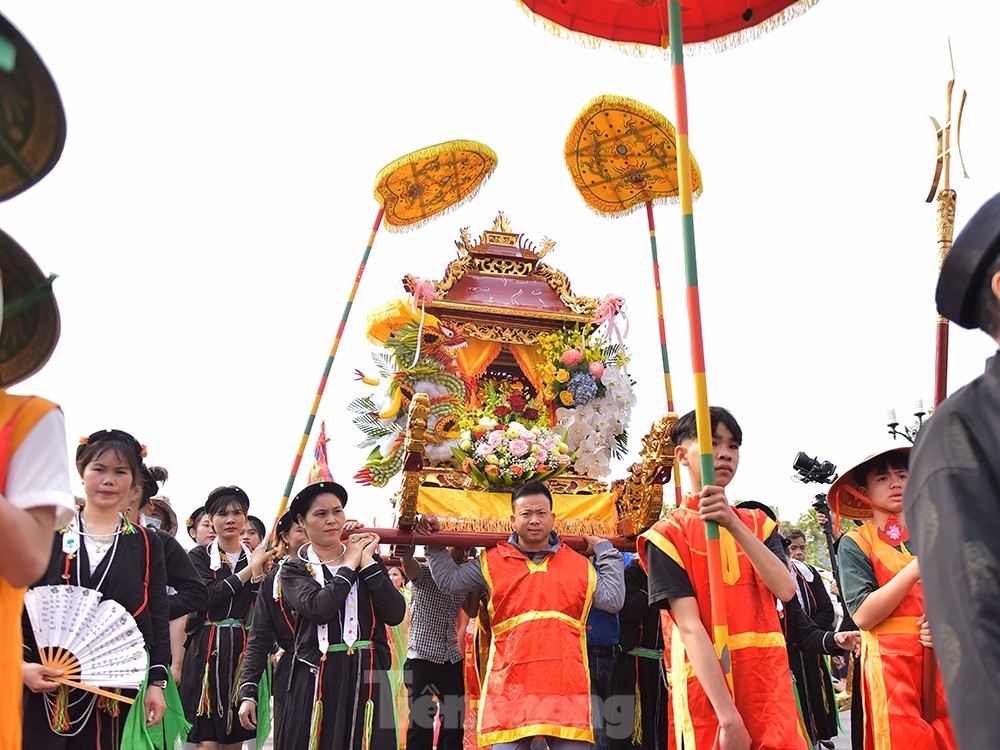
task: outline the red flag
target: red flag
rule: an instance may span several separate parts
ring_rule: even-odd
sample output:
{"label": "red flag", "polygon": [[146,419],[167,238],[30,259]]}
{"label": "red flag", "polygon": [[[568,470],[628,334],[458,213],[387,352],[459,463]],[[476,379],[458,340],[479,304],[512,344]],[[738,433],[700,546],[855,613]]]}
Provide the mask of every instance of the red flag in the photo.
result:
{"label": "red flag", "polygon": [[321,481],[334,481],[333,477],[328,464],[328,457],[326,444],[329,442],[325,432],[325,421],[321,423],[320,432],[315,445],[314,452],[314,462],[309,475],[310,484]]}

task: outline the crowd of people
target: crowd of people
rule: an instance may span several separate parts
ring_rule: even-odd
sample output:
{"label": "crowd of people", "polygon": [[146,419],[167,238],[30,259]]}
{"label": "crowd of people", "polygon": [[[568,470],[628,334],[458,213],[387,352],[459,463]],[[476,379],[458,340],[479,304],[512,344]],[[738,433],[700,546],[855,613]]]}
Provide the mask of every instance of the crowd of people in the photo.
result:
{"label": "crowd of people", "polygon": [[[987,748],[994,740],[1000,698],[995,680],[998,636],[997,481],[986,470],[998,418],[995,361],[985,375],[940,408],[911,451],[903,446],[869,454],[836,479],[827,498],[841,522],[835,599],[826,591],[820,570],[804,561],[805,535],[793,529],[782,535],[773,509],[756,502],[732,503],[726,491],[737,472],[744,432],[730,410],[710,408],[712,478],[706,479],[694,411],[677,420],[670,431],[677,461],[686,471],[684,501],[637,538],[637,555],[623,554],[606,539],[586,535],[578,552],[555,533],[557,506],[547,485],[532,480],[512,488],[509,538],[483,550],[433,544],[443,525],[433,514],[421,515],[415,531],[429,539],[421,562],[412,547],[398,547],[383,559],[379,535],[346,518],[347,489],[327,478],[303,487],[275,524],[275,545],[241,487],[218,486],[186,520],[190,552],[178,542],[177,513],[159,491],[168,473],[145,463],[146,447],[123,429],[102,429],[81,439],[74,455],[84,497],[71,495],[62,412],[45,398],[0,395],[0,748],[176,748],[188,742],[204,750],[234,750],[271,736],[276,750],[417,750],[492,747],[498,750],[828,748],[840,728],[833,676],[847,663],[853,686],[852,744],[857,750]],[[25,588],[90,588],[125,608],[145,642],[147,670],[137,687],[94,691],[45,660],[23,600]],[[974,216],[942,268],[938,306],[962,325],[982,328],[1000,343],[1000,199],[998,195]],[[4,298],[52,302],[38,271],[20,248],[0,244]],[[0,386],[16,383],[44,364],[44,357],[16,367],[0,366]]]}

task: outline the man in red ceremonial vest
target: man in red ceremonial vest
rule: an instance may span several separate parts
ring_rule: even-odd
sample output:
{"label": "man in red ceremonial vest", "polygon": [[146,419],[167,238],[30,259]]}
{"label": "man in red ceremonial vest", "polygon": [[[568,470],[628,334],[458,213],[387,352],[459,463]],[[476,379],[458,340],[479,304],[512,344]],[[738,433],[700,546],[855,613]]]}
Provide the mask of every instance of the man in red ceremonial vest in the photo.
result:
{"label": "man in red ceremonial vest", "polygon": [[[842,517],[869,521],[847,532],[841,540],[838,553],[841,582],[847,608],[862,634],[861,681],[864,717],[864,750],[953,750],[956,746],[939,672],[931,695],[924,695],[924,660],[934,658],[929,627],[926,619],[919,564],[903,513],[903,497],[908,477],[909,447],[900,447],[867,458],[839,477],[828,494],[829,506]],[[932,708],[933,718],[924,710]]]}
{"label": "man in red ceremonial vest", "polygon": [[[690,750],[800,750],[808,745],[798,731],[798,718],[785,642],[777,610],[777,598],[787,602],[795,596],[796,584],[789,576],[785,554],[776,523],[761,510],[733,508],[724,492],[737,470],[743,431],[730,412],[719,407],[710,407],[715,484],[703,486],[694,411],[682,417],[673,425],[671,436],[678,461],[687,468],[691,490],[680,505],[638,539],[638,553],[648,572],[649,605],[670,611],[662,616],[666,664],[670,689],[668,748]],[[715,633],[709,584],[705,524],[709,519],[719,524],[723,576],[728,632],[728,651],[731,662],[732,692],[716,653],[711,634]]]}
{"label": "man in red ceremonial vest", "polygon": [[[38,371],[49,358],[59,337],[58,311],[51,289],[51,277],[47,279],[27,253],[11,237],[0,231],[0,310],[0,352],[4,353],[0,361],[0,750],[21,749],[22,647],[22,616],[24,588],[41,578],[49,562],[54,530],[71,519],[73,506],[63,414],[56,404],[38,397],[7,394],[6,389]],[[36,664],[43,677],[59,675]]]}
{"label": "man in red ceremonial vest", "polygon": [[[586,646],[586,622],[590,607],[617,613],[624,601],[624,573],[622,556],[609,541],[587,535],[588,553],[593,553],[600,576],[585,556],[562,544],[554,530],[553,498],[545,484],[532,481],[516,487],[511,497],[513,534],[476,560],[458,566],[444,548],[428,547],[426,553],[433,577],[441,591],[448,594],[488,589],[492,637],[488,671],[482,688],[477,731],[479,745],[493,745],[495,750],[527,750],[534,736],[544,736],[550,750],[582,750],[594,742],[592,707]],[[418,533],[432,533],[441,529],[438,519],[428,513],[417,524]]]}

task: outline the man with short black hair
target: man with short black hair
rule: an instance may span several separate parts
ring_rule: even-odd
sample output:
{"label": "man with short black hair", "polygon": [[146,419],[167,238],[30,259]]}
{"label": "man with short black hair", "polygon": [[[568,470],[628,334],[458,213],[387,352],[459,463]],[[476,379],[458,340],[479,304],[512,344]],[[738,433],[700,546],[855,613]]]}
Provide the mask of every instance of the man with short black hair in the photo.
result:
{"label": "man with short black hair", "polygon": [[[624,600],[624,574],[621,554],[607,540],[587,535],[588,551],[593,553],[600,576],[586,557],[563,545],[555,531],[552,494],[544,484],[534,481],[515,487],[512,495],[511,536],[482,555],[479,563],[457,564],[443,549],[427,547],[427,554],[434,580],[442,592],[453,593],[489,590],[492,637],[488,671],[482,689],[477,732],[479,745],[493,745],[494,750],[528,750],[534,736],[544,736],[550,750],[585,750],[594,740],[585,638],[586,617],[591,606],[611,613],[620,610]],[[442,529],[437,518],[427,513],[417,523],[417,532],[428,534]]]}
{"label": "man with short black hair", "polygon": [[[1000,736],[1000,609],[1000,462],[997,451],[1000,440],[1000,356],[987,360],[985,373],[945,399],[920,430],[910,460],[911,474],[904,495],[904,505],[916,541],[929,623],[933,633],[955,736],[963,750],[995,747]],[[936,291],[938,314],[968,329],[979,328],[1000,346],[1000,193],[984,203],[961,231],[943,264]]]}

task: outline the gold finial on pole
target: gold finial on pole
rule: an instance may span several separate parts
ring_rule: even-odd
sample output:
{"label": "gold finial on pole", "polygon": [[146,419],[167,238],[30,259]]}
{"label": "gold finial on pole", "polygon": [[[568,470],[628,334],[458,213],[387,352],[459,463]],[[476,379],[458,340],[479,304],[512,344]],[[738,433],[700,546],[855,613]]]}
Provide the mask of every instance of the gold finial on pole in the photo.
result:
{"label": "gold finial on pole", "polygon": [[[948,43],[949,61],[951,69],[951,77],[947,85],[945,123],[942,127],[933,116],[928,116],[935,129],[937,140],[937,151],[935,171],[930,190],[926,202],[931,203],[937,194],[939,198],[938,187],[943,172],[944,178],[943,191],[950,191],[950,176],[953,96],[955,81],[955,72],[950,37]],[[958,156],[964,179],[969,177],[963,159],[960,146],[960,135],[961,121],[968,92],[962,89],[958,110],[958,114],[954,122],[955,150]]]}
{"label": "gold finial on pole", "polygon": [[[926,200],[930,202],[937,198],[938,273],[952,245],[957,195],[950,185],[950,173],[952,150],[952,138],[962,171],[963,177],[968,178],[960,146],[961,119],[968,93],[962,88],[957,117],[952,118],[955,81],[955,72],[950,37],[948,47],[951,76],[947,86],[945,122],[942,127],[933,116],[929,117],[935,129],[937,141],[937,151],[935,171],[930,191]],[[934,403],[935,408],[945,398],[947,389],[948,335],[948,320],[939,315],[937,319],[937,338],[935,372]],[[943,187],[937,189],[943,175]]]}

